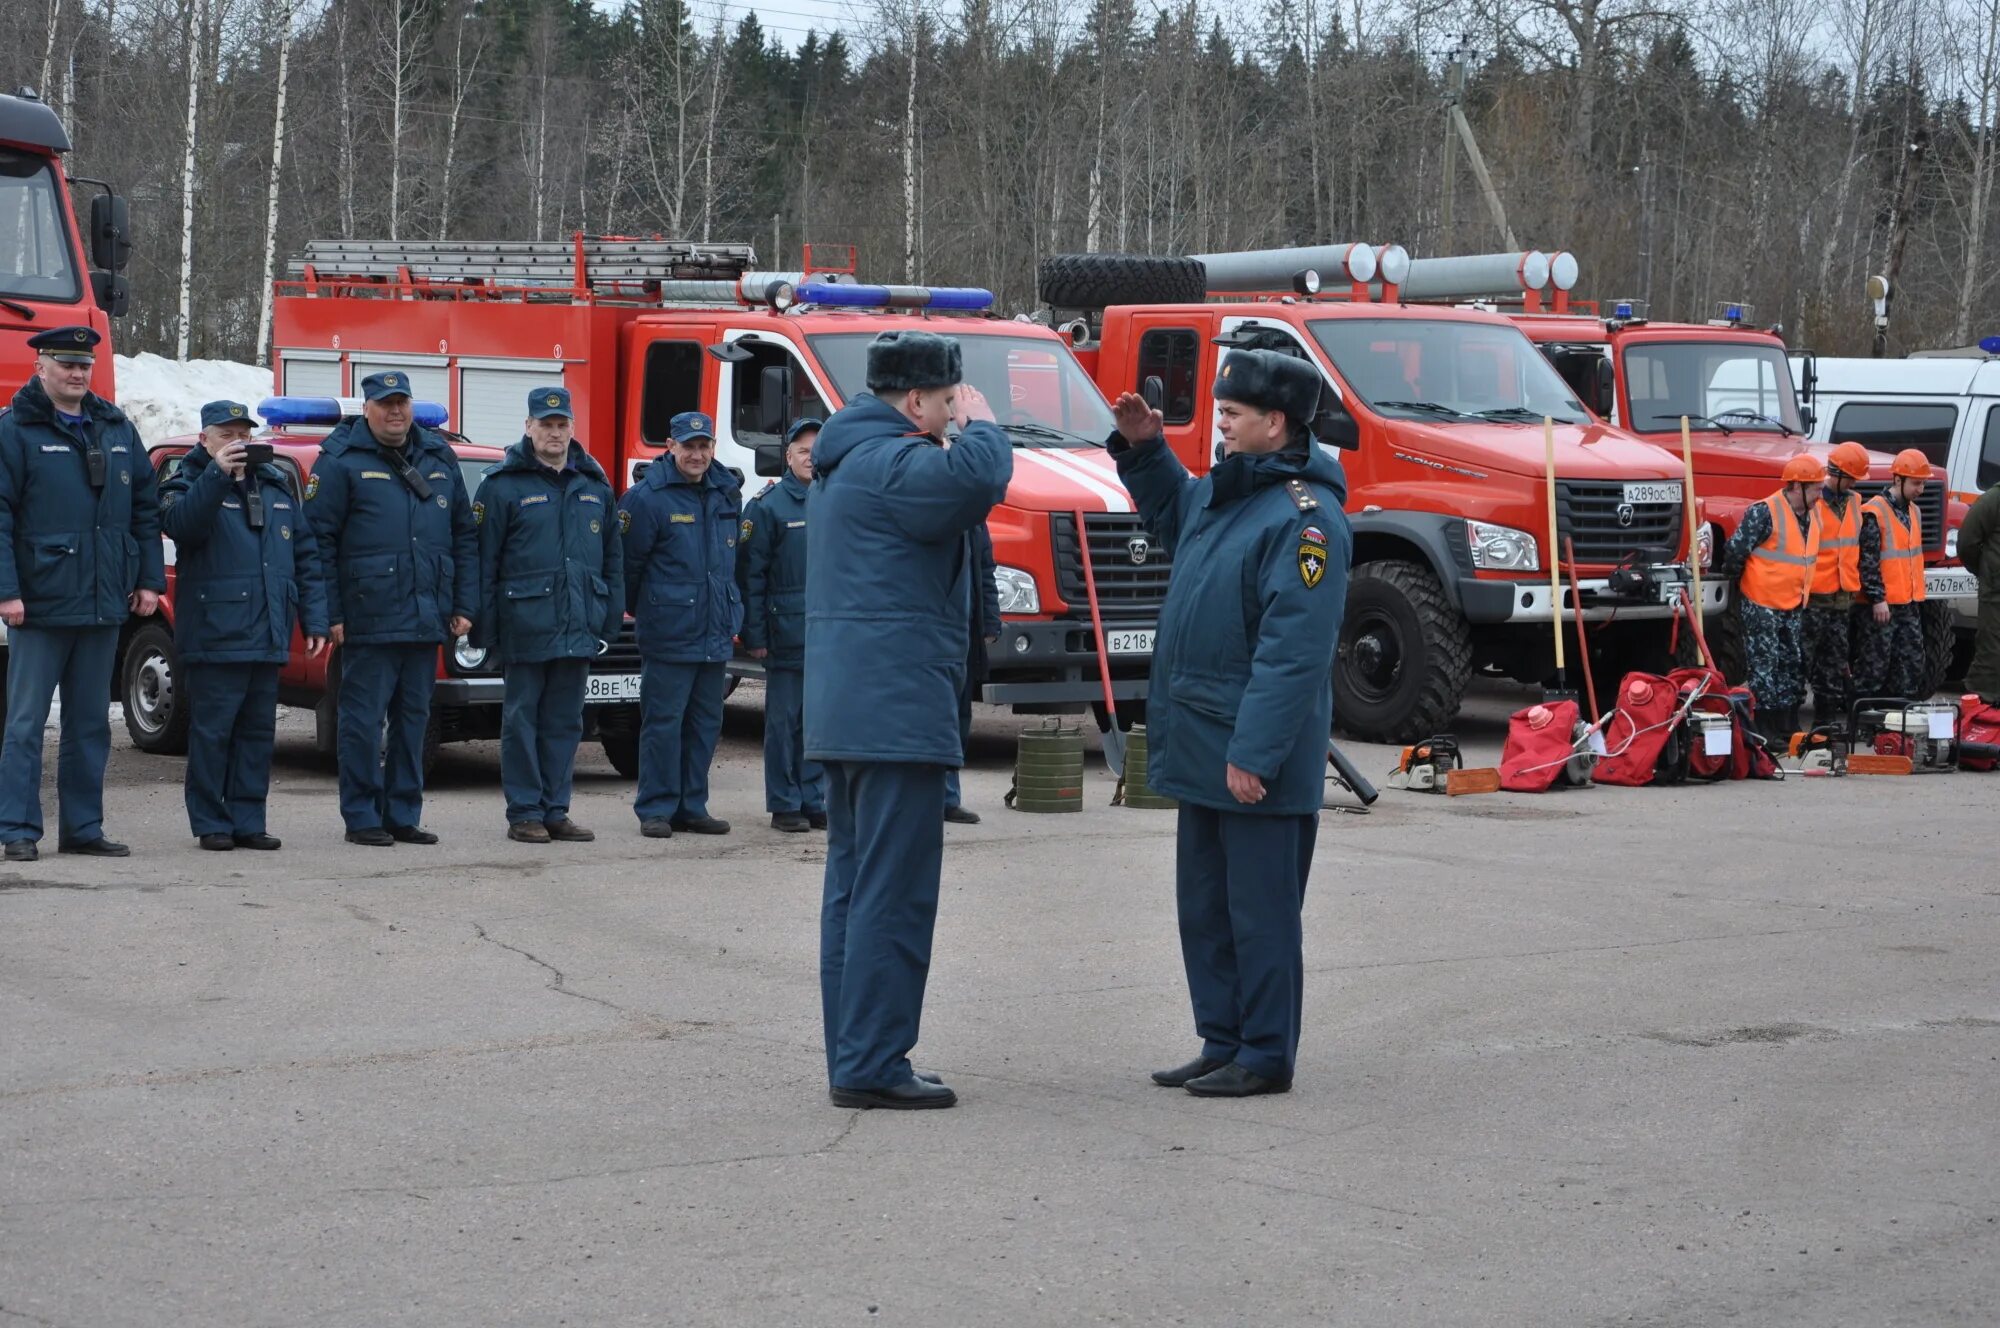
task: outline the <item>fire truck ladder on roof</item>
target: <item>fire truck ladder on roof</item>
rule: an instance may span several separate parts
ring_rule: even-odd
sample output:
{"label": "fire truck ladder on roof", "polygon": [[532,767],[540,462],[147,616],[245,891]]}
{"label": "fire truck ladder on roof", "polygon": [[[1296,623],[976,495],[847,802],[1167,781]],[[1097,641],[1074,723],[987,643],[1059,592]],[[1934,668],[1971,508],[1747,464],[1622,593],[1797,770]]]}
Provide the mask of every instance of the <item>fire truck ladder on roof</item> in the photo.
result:
{"label": "fire truck ladder on roof", "polygon": [[312,241],[303,256],[288,263],[289,277],[307,282],[368,282],[406,284],[459,283],[497,287],[546,288],[550,293],[587,291],[595,287],[683,281],[736,281],[754,268],[756,257],[751,245],[581,236],[572,240],[539,242]]}

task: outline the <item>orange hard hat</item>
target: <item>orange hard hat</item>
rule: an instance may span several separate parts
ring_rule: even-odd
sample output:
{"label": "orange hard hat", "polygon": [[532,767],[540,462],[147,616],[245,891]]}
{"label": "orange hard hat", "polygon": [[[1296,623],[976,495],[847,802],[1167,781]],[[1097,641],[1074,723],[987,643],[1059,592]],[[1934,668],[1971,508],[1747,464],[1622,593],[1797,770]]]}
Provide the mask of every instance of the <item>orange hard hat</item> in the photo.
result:
{"label": "orange hard hat", "polygon": [[1866,480],[1870,469],[1870,455],[1867,449],[1857,442],[1847,441],[1839,444],[1832,449],[1827,459],[1830,466],[1839,470],[1855,480]]}
{"label": "orange hard hat", "polygon": [[1894,459],[1892,467],[1892,475],[1902,478],[1914,478],[1928,480],[1931,476],[1932,467],[1929,458],[1920,449],[1910,448],[1899,452]]}
{"label": "orange hard hat", "polygon": [[1826,478],[1826,467],[1818,458],[1809,453],[1799,453],[1786,462],[1781,475],[1783,483],[1823,483]]}

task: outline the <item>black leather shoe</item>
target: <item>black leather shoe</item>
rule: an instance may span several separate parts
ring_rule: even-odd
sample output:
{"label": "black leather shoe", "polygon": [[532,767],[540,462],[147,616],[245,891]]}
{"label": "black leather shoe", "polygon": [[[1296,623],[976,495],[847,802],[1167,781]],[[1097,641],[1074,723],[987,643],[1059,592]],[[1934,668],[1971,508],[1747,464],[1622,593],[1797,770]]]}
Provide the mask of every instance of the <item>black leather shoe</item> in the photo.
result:
{"label": "black leather shoe", "polygon": [[101,838],[59,845],[58,853],[85,856],[115,858],[122,858],[130,855],[130,850],[127,845]]}
{"label": "black leather shoe", "polygon": [[674,832],[674,828],[671,822],[665,818],[642,819],[640,830],[643,836],[653,838],[671,838]]}
{"label": "black leather shoe", "polygon": [[676,818],[671,823],[674,830],[681,832],[708,835],[724,835],[730,833],[730,822],[709,816]]}
{"label": "black leather shoe", "polygon": [[947,806],[944,811],[943,816],[944,821],[948,823],[971,825],[981,824],[981,816],[961,806]]}
{"label": "black leather shoe", "polygon": [[395,839],[388,831],[379,827],[368,828],[347,831],[345,835],[346,842],[357,845],[376,847],[394,846]]}
{"label": "black leather shoe", "polygon": [[1196,1096],[1211,1097],[1241,1097],[1288,1092],[1291,1081],[1268,1079],[1249,1071],[1234,1063],[1230,1063],[1206,1075],[1189,1080],[1183,1085],[1186,1091]]}
{"label": "black leather shoe", "polygon": [[830,1098],[834,1105],[845,1108],[906,1110],[950,1108],[957,1102],[955,1091],[943,1086],[913,1078],[903,1083],[882,1089],[855,1089],[835,1087],[830,1089]]}
{"label": "black leather shoe", "polygon": [[780,812],[772,814],[771,825],[774,830],[789,833],[805,833],[810,829],[808,819],[803,814],[795,812]]}
{"label": "black leather shoe", "polygon": [[508,830],[508,838],[513,841],[540,844],[547,844],[551,842],[551,837],[545,826],[538,822],[510,823]]}
{"label": "black leather shoe", "polygon": [[1150,1077],[1155,1084],[1167,1087],[1181,1087],[1190,1081],[1220,1069],[1230,1063],[1224,1060],[1202,1056],[1198,1056],[1192,1060],[1176,1068],[1154,1071]]}
{"label": "black leather shoe", "polygon": [[936,1085],[942,1085],[941,1076],[935,1072],[931,1072],[913,1069],[912,1073],[916,1079],[925,1083]]}
{"label": "black leather shoe", "polygon": [[810,829],[817,831],[825,831],[828,827],[828,815],[824,812],[807,812],[806,817]]}
{"label": "black leather shoe", "polygon": [[436,845],[440,840],[436,834],[414,826],[388,827],[388,832],[394,841],[399,843],[419,845]]}
{"label": "black leather shoe", "polygon": [[199,836],[198,842],[201,849],[209,851],[233,851],[236,845],[234,838],[230,834],[214,833]]}
{"label": "black leather shoe", "polygon": [[263,851],[274,851],[281,848],[282,842],[278,837],[262,832],[234,836],[234,842],[238,847]]}
{"label": "black leather shoe", "polygon": [[19,862],[33,862],[39,859],[38,845],[32,840],[17,840],[6,843],[4,853],[5,860]]}
{"label": "black leather shoe", "polygon": [[544,823],[551,840],[559,842],[594,842],[595,833],[566,818],[561,818]]}

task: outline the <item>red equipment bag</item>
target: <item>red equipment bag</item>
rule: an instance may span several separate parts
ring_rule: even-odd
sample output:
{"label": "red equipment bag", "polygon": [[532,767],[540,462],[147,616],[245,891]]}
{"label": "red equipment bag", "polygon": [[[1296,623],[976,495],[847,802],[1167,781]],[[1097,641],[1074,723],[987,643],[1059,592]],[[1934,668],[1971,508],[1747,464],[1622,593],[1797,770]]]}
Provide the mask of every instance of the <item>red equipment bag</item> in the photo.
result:
{"label": "red equipment bag", "polygon": [[1976,693],[1961,697],[1958,763],[1962,770],[1991,771],[2000,766],[2000,706],[1986,705]]}
{"label": "red equipment bag", "polygon": [[1710,756],[1699,741],[1691,741],[1687,761],[1687,777],[1712,783],[1726,779],[1768,779],[1778,777],[1778,764],[1757,733],[1755,723],[1755,698],[1746,686],[1729,686],[1720,672],[1707,666],[1671,670],[1668,677],[1684,701],[1690,692],[1699,688],[1701,693],[1691,704],[1689,714],[1721,714],[1730,717],[1731,749],[1727,756]]}
{"label": "red equipment bag", "polygon": [[1607,754],[1598,761],[1593,775],[1598,783],[1640,787],[1652,782],[1670,736],[1679,699],[1678,690],[1663,677],[1641,672],[1630,672],[1620,682],[1616,709],[1605,727],[1604,738]]}
{"label": "red equipment bag", "polygon": [[1578,721],[1578,706],[1574,700],[1560,700],[1517,711],[1511,716],[1499,768],[1502,788],[1513,791],[1545,792],[1562,773],[1574,750],[1574,735]]}

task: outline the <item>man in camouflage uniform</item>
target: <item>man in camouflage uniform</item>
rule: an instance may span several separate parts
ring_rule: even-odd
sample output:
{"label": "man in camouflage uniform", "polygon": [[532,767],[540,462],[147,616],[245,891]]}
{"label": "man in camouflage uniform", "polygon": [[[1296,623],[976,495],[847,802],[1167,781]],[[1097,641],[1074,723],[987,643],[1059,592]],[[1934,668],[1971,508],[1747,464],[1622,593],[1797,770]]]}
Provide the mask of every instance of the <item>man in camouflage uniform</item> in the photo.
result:
{"label": "man in camouflage uniform", "polygon": [[1965,681],[1968,691],[1979,694],[1987,705],[2000,705],[2000,484],[1988,488],[1971,508],[1959,531],[1958,552],[1964,566],[1975,574],[1979,581],[1978,624],[1973,660]]}
{"label": "man in camouflage uniform", "polygon": [[1890,489],[1867,502],[1862,515],[1863,547],[1877,549],[1881,571],[1876,590],[1866,607],[1856,609],[1854,683],[1860,697],[1886,696],[1922,700],[1926,654],[1922,617],[1925,596],[1922,555],[1924,539],[1916,503],[1930,477],[1931,464],[1923,452],[1907,448],[1895,457]]}
{"label": "man in camouflage uniform", "polygon": [[1878,530],[1872,527],[1873,541],[1863,534],[1862,500],[1853,486],[1867,477],[1871,462],[1867,449],[1852,441],[1839,444],[1828,455],[1828,476],[1816,511],[1822,529],[1815,576],[1801,625],[1803,651],[1811,683],[1817,725],[1845,722],[1853,703],[1850,618],[1857,607],[1882,599]]}
{"label": "man in camouflage uniform", "polygon": [[1807,677],[1802,630],[1804,608],[1815,568],[1820,528],[1816,508],[1827,470],[1817,458],[1801,452],[1784,466],[1781,491],[1747,508],[1725,551],[1721,575],[1737,587],[1748,683],[1755,699],[1759,728],[1767,740],[1781,744],[1796,730]]}

